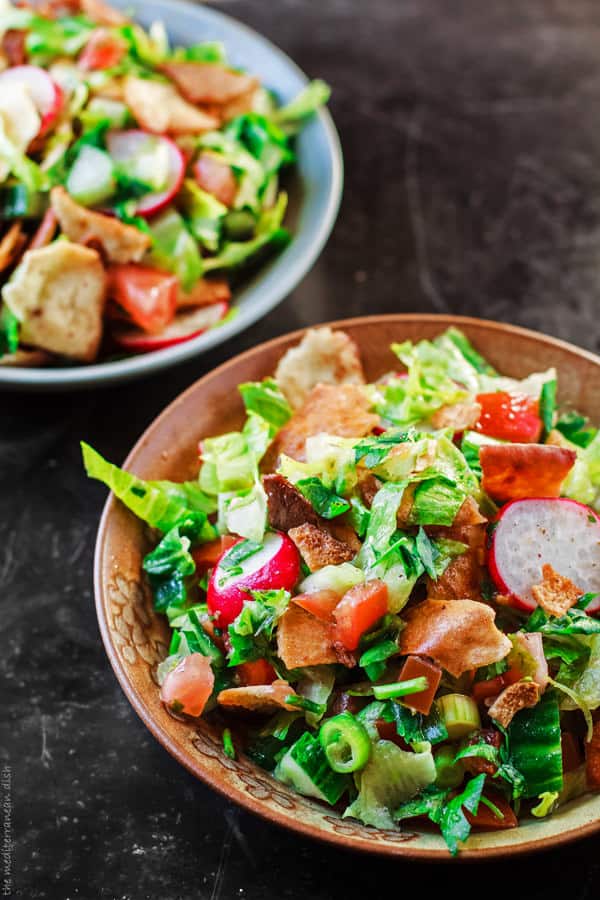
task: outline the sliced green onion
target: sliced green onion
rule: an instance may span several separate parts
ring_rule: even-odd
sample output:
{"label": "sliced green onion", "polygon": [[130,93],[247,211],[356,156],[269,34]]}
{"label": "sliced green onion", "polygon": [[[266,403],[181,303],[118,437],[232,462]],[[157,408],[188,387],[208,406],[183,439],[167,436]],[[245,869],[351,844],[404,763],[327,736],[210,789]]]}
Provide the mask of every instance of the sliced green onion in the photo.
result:
{"label": "sliced green onion", "polygon": [[382,700],[405,696],[425,691],[428,687],[428,679],[424,676],[419,677],[399,682],[382,685],[373,685],[373,691],[374,695],[377,700]]}
{"label": "sliced green onion", "polygon": [[504,819],[504,815],[498,807],[491,801],[487,798],[481,795],[480,799],[480,803],[490,809],[490,810],[497,819]]}
{"label": "sliced green onion", "polygon": [[371,750],[371,744],[368,733],[363,724],[359,721],[349,712],[344,712],[325,721],[321,727],[319,734],[319,739],[331,768],[335,771],[343,774],[354,772],[364,767],[368,761]]}
{"label": "sliced green onion", "polygon": [[223,747],[225,755],[231,759],[236,759],[236,753],[232,738],[231,732],[229,728],[225,728],[222,735]]}
{"label": "sliced green onion", "polygon": [[438,709],[447,730],[450,740],[459,740],[482,726],[477,705],[473,699],[469,696],[458,693],[450,693],[438,699]]}
{"label": "sliced green onion", "polygon": [[326,708],[324,704],[317,703],[305,697],[292,694],[287,696],[285,700],[286,705],[296,707],[310,713],[317,715],[322,716]]}

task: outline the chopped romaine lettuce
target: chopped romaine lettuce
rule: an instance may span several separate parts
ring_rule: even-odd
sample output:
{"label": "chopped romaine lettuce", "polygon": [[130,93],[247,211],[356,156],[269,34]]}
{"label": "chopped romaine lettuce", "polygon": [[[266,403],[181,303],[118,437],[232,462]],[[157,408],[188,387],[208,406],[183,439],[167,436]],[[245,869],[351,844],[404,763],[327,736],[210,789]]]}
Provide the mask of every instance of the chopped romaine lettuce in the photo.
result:
{"label": "chopped romaine lettuce", "polygon": [[195,572],[195,563],[189,552],[190,543],[189,539],[180,535],[178,527],[174,527],[163,538],[153,551],[146,556],[143,563],[143,569],[147,573],[153,593],[155,610],[163,613],[169,607],[180,607],[184,605],[187,599],[186,578]]}
{"label": "chopped romaine lettuce", "polygon": [[231,647],[228,665],[233,666],[263,658],[272,658],[270,643],[278,621],[285,611],[290,599],[290,594],[283,590],[273,590],[271,591],[249,591],[251,599],[244,602],[244,606],[228,630]]}
{"label": "chopped romaine lettuce", "polygon": [[217,535],[214,527],[208,520],[207,516],[216,511],[216,504],[213,498],[207,495],[196,482],[144,481],[108,462],[87,444],[81,443],[84,465],[88,476],[100,480],[140,519],[164,532],[168,532],[188,516],[193,515],[197,522],[202,518],[201,540],[211,540]]}
{"label": "chopped romaine lettuce", "polygon": [[217,251],[219,244],[224,219],[228,212],[227,207],[211,194],[205,191],[192,179],[186,179],[180,192],[179,199],[183,214],[190,230],[194,236],[205,249],[211,252]]}
{"label": "chopped romaine lettuce", "polygon": [[266,378],[261,382],[250,382],[242,384],[238,387],[248,414],[255,413],[267,422],[276,431],[288,421],[292,414],[291,408],[276,382],[271,378]]}
{"label": "chopped romaine lettuce", "polygon": [[0,357],[6,354],[12,354],[17,351],[19,342],[19,320],[6,305],[2,304],[0,307]]}
{"label": "chopped romaine lettuce", "polygon": [[152,241],[151,257],[159,268],[174,272],[178,277],[183,290],[189,293],[203,273],[203,262],[195,240],[188,230],[183,219],[175,210],[170,208],[152,219],[150,230]]}
{"label": "chopped romaine lettuce", "polygon": [[385,829],[394,828],[393,813],[399,805],[411,799],[423,789],[435,781],[436,773],[434,761],[429,744],[420,752],[411,752],[405,751],[389,741],[377,740],[373,745],[370,758],[365,767],[355,775],[355,779],[358,795],[344,813],[344,817],[352,816],[359,819],[366,824]]}
{"label": "chopped romaine lettuce", "polygon": [[322,106],[328,102],[331,92],[329,86],[321,80],[316,79],[310,82],[296,98],[273,113],[273,119],[286,134],[292,135],[298,132],[306,119],[312,115]]}

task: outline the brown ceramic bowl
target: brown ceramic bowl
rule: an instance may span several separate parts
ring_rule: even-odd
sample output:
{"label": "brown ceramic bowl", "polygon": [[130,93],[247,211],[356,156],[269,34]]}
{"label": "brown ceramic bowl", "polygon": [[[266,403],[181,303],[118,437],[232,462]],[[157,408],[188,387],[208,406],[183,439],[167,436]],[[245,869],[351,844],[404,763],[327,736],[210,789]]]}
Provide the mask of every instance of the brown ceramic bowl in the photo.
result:
{"label": "brown ceramic bowl", "polygon": [[[243,757],[232,762],[222,751],[220,734],[203,721],[195,723],[176,720],[162,707],[155,677],[156,666],[166,655],[169,631],[163,617],[155,613],[141,576],[141,561],[149,546],[147,529],[111,495],[105,507],[100,526],[95,557],[95,593],[100,628],[109,659],[127,697],[151,732],[177,760],[196,776],[252,812],[301,833],[348,848],[410,858],[434,860],[449,859],[440,835],[425,831],[383,832],[341,817],[337,813],[288,789]],[[563,342],[509,325],[459,317],[410,314],[366,317],[332,323],[352,336],[360,347],[368,379],[372,380],[389,370],[394,360],[387,348],[395,340],[430,338],[451,325],[461,328],[491,363],[504,373],[518,378],[554,365],[559,373],[559,402],[575,407],[600,422],[600,358]],[[244,410],[236,388],[239,383],[271,375],[281,355],[303,336],[301,331],[269,341],[231,360],[193,384],[160,415],[139,440],[124,465],[141,478],[183,480],[194,475],[197,464],[197,445],[200,438],[240,427]],[[564,843],[600,829],[600,794],[573,801],[547,820],[528,821],[515,830],[473,834],[459,859],[480,859],[527,852]]]}

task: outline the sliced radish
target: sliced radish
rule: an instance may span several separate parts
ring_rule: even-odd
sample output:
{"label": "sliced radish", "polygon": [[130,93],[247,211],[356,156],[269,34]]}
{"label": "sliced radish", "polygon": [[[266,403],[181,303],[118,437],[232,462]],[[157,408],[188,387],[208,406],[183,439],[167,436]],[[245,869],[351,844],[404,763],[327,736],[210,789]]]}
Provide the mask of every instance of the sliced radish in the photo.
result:
{"label": "sliced radish", "polygon": [[138,199],[136,210],[137,214],[147,217],[154,215],[169,204],[181,188],[185,173],[186,164],[184,155],[177,145],[167,137],[154,135],[141,130],[111,131],[107,137],[107,148],[110,155],[115,162],[123,166],[135,177],[146,183],[160,182],[160,187]]}
{"label": "sliced radish", "polygon": [[63,93],[61,89],[45,70],[39,67],[31,65],[23,65],[10,68],[0,73],[0,84],[13,84],[20,83],[25,85],[37,108],[41,117],[39,133],[41,135],[47,132],[58,116],[63,105]]}
{"label": "sliced radish", "polygon": [[241,611],[244,601],[249,599],[248,590],[293,589],[300,577],[300,557],[296,546],[286,534],[279,532],[270,532],[265,536],[261,549],[242,561],[235,570],[237,574],[229,574],[224,563],[229,550],[222,554],[209,580],[207,595],[207,604],[209,612],[216,617],[218,625],[223,627],[231,623]]}
{"label": "sliced radish", "polygon": [[[529,611],[537,607],[530,588],[542,582],[542,565],[549,564],[562,576],[568,578],[584,592],[600,593],[600,518],[587,506],[566,498],[546,498],[516,500],[506,505],[500,512],[493,533],[488,559],[489,571],[499,591],[508,596],[516,607]],[[600,597],[587,606],[588,613],[600,611]]]}
{"label": "sliced radish", "polygon": [[157,334],[149,334],[136,327],[117,327],[113,332],[113,337],[117,344],[131,352],[144,353],[164,349],[184,342],[193,339],[215,325],[224,318],[228,310],[228,303],[222,302],[213,305],[184,312],[178,313],[173,321],[161,332]]}

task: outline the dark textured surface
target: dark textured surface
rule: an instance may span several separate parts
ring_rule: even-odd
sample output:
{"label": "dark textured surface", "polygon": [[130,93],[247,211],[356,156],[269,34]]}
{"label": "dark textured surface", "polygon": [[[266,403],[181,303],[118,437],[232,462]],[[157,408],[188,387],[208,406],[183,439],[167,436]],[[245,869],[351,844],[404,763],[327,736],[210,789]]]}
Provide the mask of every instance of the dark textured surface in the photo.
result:
{"label": "dark textured surface", "polygon": [[495,0],[494,4],[474,0],[250,0],[221,6],[260,30],[289,52],[308,73],[325,77],[334,86],[333,113],[341,133],[347,168],[345,197],[337,227],[319,264],[278,311],[227,347],[146,383],[66,398],[2,397],[0,425],[0,578],[2,610],[2,761],[12,764],[14,817],[14,891],[23,898],[262,900],[374,896],[387,883],[395,895],[443,896],[449,887],[476,895],[591,900],[599,895],[598,839],[532,859],[460,870],[355,857],[285,833],[234,808],[186,774],[149,735],[124,698],[109,667],[97,631],[91,584],[92,546],[105,491],[83,479],[76,442],[82,436],[115,461],[121,461],[136,438],[162,407],[197,377],[232,354],[292,328],[344,315],[398,311],[450,311],[491,317],[538,328],[598,351],[600,328],[597,318],[600,264],[600,9],[594,0]]}

